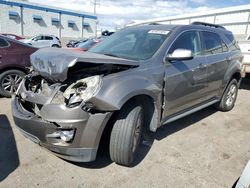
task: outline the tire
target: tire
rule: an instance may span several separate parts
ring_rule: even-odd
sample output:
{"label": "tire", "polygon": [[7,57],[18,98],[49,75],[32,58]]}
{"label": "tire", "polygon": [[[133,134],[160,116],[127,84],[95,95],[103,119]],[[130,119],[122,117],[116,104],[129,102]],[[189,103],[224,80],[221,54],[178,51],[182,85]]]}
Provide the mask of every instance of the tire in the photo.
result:
{"label": "tire", "polygon": [[113,128],[111,132],[109,149],[110,153],[110,156],[111,160],[118,164],[126,166],[130,166],[133,162],[136,155],[141,142],[144,118],[143,107],[140,105],[129,103],[120,110],[117,115],[116,118]]}
{"label": "tire", "polygon": [[221,100],[216,106],[217,110],[218,108],[219,110],[224,112],[232,110],[233,108],[234,107],[238,92],[238,83],[236,79],[232,79],[228,85],[223,95]]}
{"label": "tire", "polygon": [[52,47],[60,48],[60,46],[56,44],[53,44]]}
{"label": "tire", "polygon": [[19,70],[7,70],[9,71],[2,72],[0,75],[0,95],[4,96],[9,98],[17,89],[25,74],[25,73]]}

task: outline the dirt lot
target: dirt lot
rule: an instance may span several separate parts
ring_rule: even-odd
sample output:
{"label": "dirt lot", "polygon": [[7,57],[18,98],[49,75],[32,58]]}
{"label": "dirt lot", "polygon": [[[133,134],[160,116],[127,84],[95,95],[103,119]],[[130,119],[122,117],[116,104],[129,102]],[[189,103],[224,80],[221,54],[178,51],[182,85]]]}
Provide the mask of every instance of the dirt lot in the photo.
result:
{"label": "dirt lot", "polygon": [[10,99],[0,98],[0,187],[119,187],[180,187],[231,187],[239,176],[242,170],[250,158],[250,147],[249,143],[250,133],[250,80],[245,80],[239,92],[237,103],[233,111],[227,113],[219,112],[210,107],[173,123],[167,125],[150,135],[150,141],[144,143],[141,149],[140,156],[133,167],[129,168],[120,166],[110,161],[107,152],[100,152],[97,161],[90,163],[83,163],[77,164],[68,162],[56,157],[27,139],[23,137],[14,125],[11,115]]}

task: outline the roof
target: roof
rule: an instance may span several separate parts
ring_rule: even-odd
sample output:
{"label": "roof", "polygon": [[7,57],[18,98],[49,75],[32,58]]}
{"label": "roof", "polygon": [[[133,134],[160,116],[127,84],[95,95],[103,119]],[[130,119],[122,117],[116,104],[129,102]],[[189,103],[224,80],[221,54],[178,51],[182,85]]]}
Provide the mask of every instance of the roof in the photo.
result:
{"label": "roof", "polygon": [[97,16],[93,14],[89,13],[79,12],[81,11],[75,11],[67,9],[57,8],[59,7],[46,6],[35,3],[26,2],[17,0],[0,0],[0,4],[8,5],[12,6],[21,7],[38,10],[43,11],[51,12],[55,13],[59,13],[68,15],[75,16],[83,17],[93,19],[97,19]]}

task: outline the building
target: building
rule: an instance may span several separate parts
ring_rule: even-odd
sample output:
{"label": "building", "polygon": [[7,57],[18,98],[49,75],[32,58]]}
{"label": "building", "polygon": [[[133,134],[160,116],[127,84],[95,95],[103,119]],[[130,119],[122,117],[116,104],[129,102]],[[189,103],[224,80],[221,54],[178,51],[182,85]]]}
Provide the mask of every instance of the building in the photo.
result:
{"label": "building", "polygon": [[234,33],[234,34],[239,40],[244,39],[249,33],[250,35],[250,24],[249,26],[250,18],[250,4],[246,5],[244,5],[225,8],[212,10],[207,12],[203,12],[191,14],[172,16],[161,18],[151,19],[142,21],[138,21],[128,25],[129,26],[136,25],[153,23],[166,24],[189,24],[196,21],[203,22],[211,23],[215,24],[219,24],[223,26]]}
{"label": "building", "polygon": [[0,0],[0,33],[11,33],[23,36],[28,37],[40,34],[49,34],[57,36],[60,38],[68,39],[75,38],[84,38],[93,37],[96,35],[96,31],[97,17],[93,14],[80,12],[53,7],[47,6],[43,6],[38,4],[15,0],[15,1]]}

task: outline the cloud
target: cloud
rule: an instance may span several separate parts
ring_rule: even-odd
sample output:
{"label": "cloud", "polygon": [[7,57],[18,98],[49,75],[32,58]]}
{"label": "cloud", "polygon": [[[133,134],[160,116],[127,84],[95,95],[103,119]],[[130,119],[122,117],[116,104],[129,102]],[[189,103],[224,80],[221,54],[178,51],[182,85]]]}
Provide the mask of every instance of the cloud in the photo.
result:
{"label": "cloud", "polygon": [[[212,9],[204,5],[205,0],[166,0],[125,0],[127,1],[119,0],[100,0],[100,5],[96,6],[99,23],[99,27],[103,29],[113,29],[117,25],[122,26],[135,20],[141,20],[171,16],[175,15],[179,15],[187,13],[192,13]],[[93,6],[90,0],[60,0],[60,4],[58,0],[45,0],[41,1],[37,0],[29,0],[29,1],[48,5],[53,6],[75,10],[89,12],[93,12]],[[201,6],[191,7],[190,2],[194,3],[201,4]]]}

